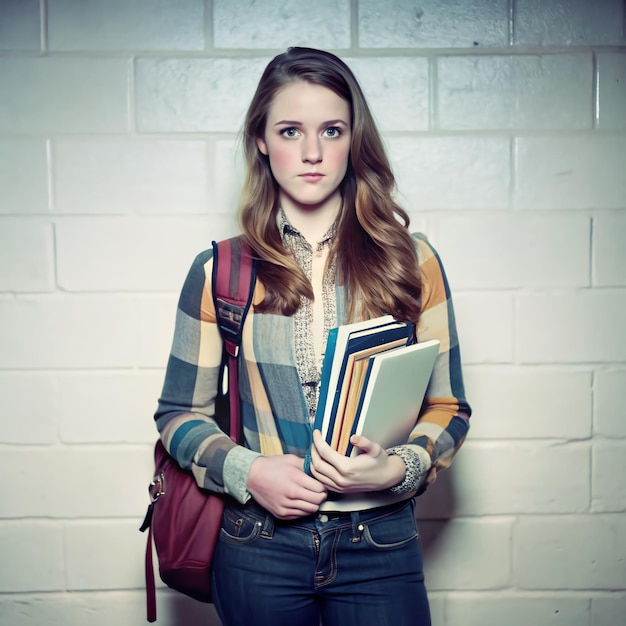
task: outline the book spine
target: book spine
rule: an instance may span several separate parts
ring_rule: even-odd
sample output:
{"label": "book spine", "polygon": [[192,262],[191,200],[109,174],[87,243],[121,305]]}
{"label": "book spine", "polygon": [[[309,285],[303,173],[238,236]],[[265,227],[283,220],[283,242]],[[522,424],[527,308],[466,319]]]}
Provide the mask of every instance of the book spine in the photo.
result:
{"label": "book spine", "polygon": [[325,436],[324,427],[324,420],[325,408],[327,403],[329,388],[329,381],[336,347],[338,328],[329,330],[320,378],[320,389],[318,402],[315,416],[313,429],[317,429],[321,431],[323,436]]}
{"label": "book spine", "polygon": [[351,456],[354,447],[350,440],[353,434],[360,434],[361,429],[360,420],[359,420],[368,390],[368,384],[375,361],[376,360],[370,357],[364,377],[363,383],[352,426],[345,453],[345,456]]}

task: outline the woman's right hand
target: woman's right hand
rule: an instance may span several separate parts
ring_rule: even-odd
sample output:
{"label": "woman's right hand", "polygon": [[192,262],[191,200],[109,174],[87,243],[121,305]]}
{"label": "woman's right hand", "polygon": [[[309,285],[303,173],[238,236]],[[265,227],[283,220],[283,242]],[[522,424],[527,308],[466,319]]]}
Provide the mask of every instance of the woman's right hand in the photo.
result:
{"label": "woman's right hand", "polygon": [[304,460],[292,454],[274,456],[259,456],[251,465],[247,484],[247,488],[255,501],[278,519],[293,519],[315,513],[322,502],[326,500],[327,491],[324,485],[304,472]]}

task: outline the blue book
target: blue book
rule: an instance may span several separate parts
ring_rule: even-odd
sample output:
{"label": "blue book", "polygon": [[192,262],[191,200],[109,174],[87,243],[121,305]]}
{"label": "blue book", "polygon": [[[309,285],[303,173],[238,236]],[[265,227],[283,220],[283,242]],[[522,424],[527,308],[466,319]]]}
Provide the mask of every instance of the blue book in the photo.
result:
{"label": "blue book", "polygon": [[341,326],[330,330],[328,337],[322,367],[320,386],[320,395],[313,427],[320,430],[324,438],[331,444],[338,410],[342,399],[342,389],[345,394],[350,381],[351,369],[351,356],[370,350],[376,352],[384,349],[385,344],[405,345],[412,334],[412,325],[395,321],[392,316],[387,315],[369,320]]}
{"label": "blue book", "polygon": [[369,358],[363,385],[355,415],[355,419],[344,440],[345,448],[338,450],[348,456],[353,456],[359,452],[350,444],[349,439],[352,434],[360,434],[386,448],[405,443],[417,420],[437,357],[439,353],[440,343],[437,339],[410,345],[377,354]]}

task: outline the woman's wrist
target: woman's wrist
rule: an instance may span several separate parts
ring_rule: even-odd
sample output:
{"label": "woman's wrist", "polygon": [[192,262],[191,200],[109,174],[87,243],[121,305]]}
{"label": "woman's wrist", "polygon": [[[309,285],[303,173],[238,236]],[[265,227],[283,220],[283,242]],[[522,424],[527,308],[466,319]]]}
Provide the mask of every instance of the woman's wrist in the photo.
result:
{"label": "woman's wrist", "polygon": [[388,489],[396,495],[400,495],[414,491],[418,488],[425,472],[425,469],[418,454],[406,446],[396,446],[386,450],[386,453],[391,456],[397,456],[404,462],[405,470],[403,478],[396,484]]}

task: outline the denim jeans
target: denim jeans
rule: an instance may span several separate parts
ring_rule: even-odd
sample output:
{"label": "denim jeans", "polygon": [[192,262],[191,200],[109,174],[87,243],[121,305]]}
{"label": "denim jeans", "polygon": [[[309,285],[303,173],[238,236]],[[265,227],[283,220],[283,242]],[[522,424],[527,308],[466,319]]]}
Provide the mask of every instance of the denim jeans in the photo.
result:
{"label": "denim jeans", "polygon": [[430,626],[430,615],[422,568],[423,563],[412,501],[371,510],[349,513],[323,513],[287,522],[276,519],[255,503],[227,506],[214,559],[213,594],[216,608],[224,626],[350,626]]}

